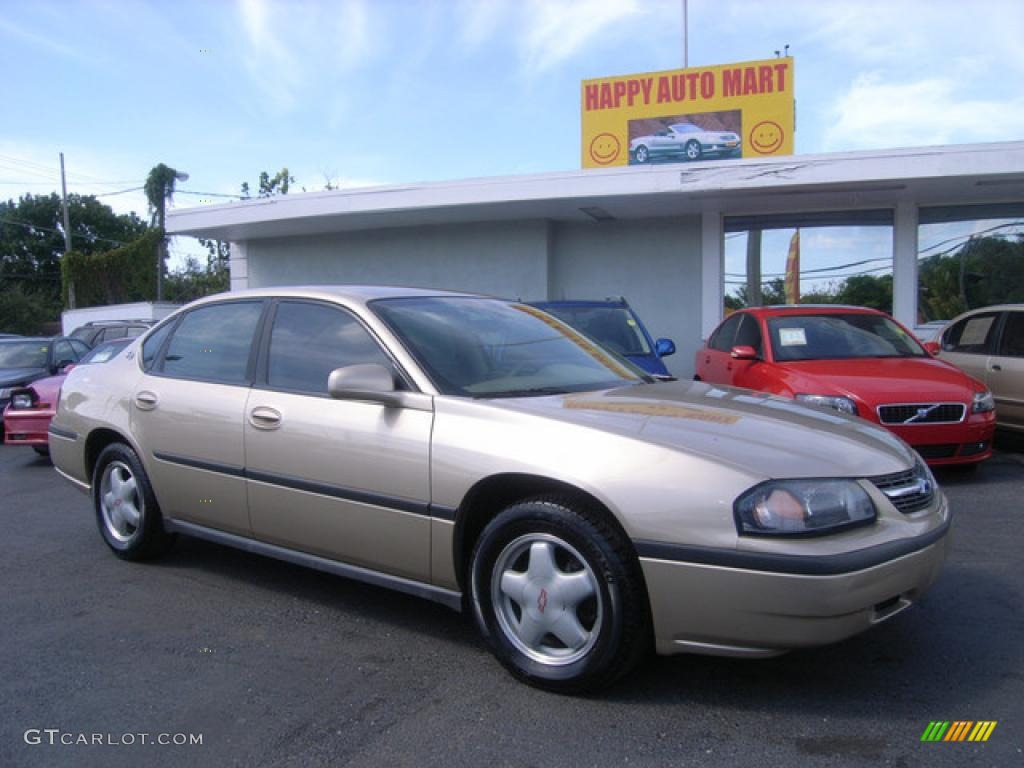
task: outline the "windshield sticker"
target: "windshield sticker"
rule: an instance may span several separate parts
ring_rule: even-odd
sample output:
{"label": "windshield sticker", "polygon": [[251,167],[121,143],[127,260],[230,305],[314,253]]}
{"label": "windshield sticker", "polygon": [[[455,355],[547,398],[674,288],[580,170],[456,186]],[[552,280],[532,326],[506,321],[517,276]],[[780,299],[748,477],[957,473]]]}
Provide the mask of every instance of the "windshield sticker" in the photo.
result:
{"label": "windshield sticker", "polygon": [[965,326],[958,344],[958,346],[971,346],[984,344],[990,328],[995,318],[995,315],[991,316],[970,319]]}
{"label": "windshield sticker", "polygon": [[637,322],[631,317],[627,317],[626,321],[628,326],[632,327],[636,327],[637,326]]}
{"label": "windshield sticker", "polygon": [[779,328],[780,346],[803,346],[807,345],[805,329],[801,328]]}

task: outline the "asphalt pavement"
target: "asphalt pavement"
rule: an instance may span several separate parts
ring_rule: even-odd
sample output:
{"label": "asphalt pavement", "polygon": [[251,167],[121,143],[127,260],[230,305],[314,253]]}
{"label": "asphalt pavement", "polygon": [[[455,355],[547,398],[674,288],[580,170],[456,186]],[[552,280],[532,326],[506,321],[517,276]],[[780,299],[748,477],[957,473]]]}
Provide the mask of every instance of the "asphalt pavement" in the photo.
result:
{"label": "asphalt pavement", "polygon": [[[0,515],[5,531],[0,574],[0,766],[389,766],[723,766],[1024,766],[1024,451],[1003,451],[974,474],[939,474],[956,514],[953,553],[938,584],[916,606],[870,632],[837,645],[766,660],[739,660],[689,656],[653,659],[626,680],[600,695],[574,699],[540,692],[513,681],[486,651],[467,618],[425,601],[191,539],[181,539],[167,558],[155,564],[131,564],[115,559],[100,539],[88,499],[57,476],[48,461],[23,448],[0,446]],[[922,733],[932,721],[997,721],[986,743],[921,742]]]}

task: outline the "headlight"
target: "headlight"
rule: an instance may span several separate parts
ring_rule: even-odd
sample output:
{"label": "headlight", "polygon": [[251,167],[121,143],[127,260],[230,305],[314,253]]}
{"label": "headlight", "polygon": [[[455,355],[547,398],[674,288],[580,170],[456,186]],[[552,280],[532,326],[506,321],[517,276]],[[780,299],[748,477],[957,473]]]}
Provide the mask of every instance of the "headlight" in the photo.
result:
{"label": "headlight", "polygon": [[11,408],[17,410],[31,409],[34,405],[34,399],[30,391],[18,391],[13,394],[11,398]]}
{"label": "headlight", "polygon": [[829,534],[847,528],[874,522],[876,510],[869,496],[857,482],[849,480],[772,480],[756,486],[739,497],[733,505],[738,531],[741,535],[810,536]]}
{"label": "headlight", "polygon": [[858,414],[857,406],[853,400],[849,398],[840,396],[831,396],[808,394],[796,394],[795,399],[799,402],[811,405],[830,408],[835,410],[854,415]]}
{"label": "headlight", "polygon": [[973,398],[971,413],[980,413],[989,412],[995,410],[994,398],[991,392],[987,390],[983,392],[975,392]]}

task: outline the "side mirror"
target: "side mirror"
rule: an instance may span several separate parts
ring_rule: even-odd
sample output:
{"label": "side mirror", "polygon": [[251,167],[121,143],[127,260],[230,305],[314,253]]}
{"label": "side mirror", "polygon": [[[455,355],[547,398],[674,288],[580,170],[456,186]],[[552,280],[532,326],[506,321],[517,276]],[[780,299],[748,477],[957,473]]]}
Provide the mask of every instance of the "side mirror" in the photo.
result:
{"label": "side mirror", "polygon": [[354,400],[376,402],[391,406],[401,405],[401,399],[395,388],[393,375],[385,366],[378,364],[359,364],[334,369],[328,376],[328,392],[333,398],[341,400]]}
{"label": "side mirror", "polygon": [[74,361],[69,359],[65,359],[57,362],[51,372],[54,374],[66,373],[74,365]]}
{"label": "side mirror", "polygon": [[940,344],[936,341],[929,341],[923,343],[923,347],[933,356],[938,356],[940,352]]}
{"label": "side mirror", "polygon": [[746,345],[733,346],[731,350],[731,357],[737,360],[757,360],[757,352],[752,346]]}
{"label": "side mirror", "polygon": [[676,347],[672,339],[665,338],[658,338],[655,343],[655,354],[660,358],[669,356],[676,353]]}

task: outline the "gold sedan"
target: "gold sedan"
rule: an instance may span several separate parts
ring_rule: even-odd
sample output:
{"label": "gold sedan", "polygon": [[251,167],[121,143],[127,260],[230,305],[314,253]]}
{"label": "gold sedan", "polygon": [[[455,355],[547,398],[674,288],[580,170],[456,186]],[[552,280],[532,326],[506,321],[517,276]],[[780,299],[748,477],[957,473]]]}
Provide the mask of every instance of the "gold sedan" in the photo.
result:
{"label": "gold sedan", "polygon": [[49,433],[56,471],[91,495],[101,536],[118,556],[132,560],[157,556],[181,533],[411,593],[471,612],[494,653],[514,675],[534,685],[567,693],[602,687],[628,672],[649,650],[758,657],[840,640],[902,612],[936,579],[945,556],[951,519],[945,498],[913,451],[890,433],[861,420],[761,394],[692,382],[655,382],[629,363],[533,306],[480,296],[409,289],[324,286],[242,291],[201,300],[182,309],[106,365],[77,368],[67,377]]}

